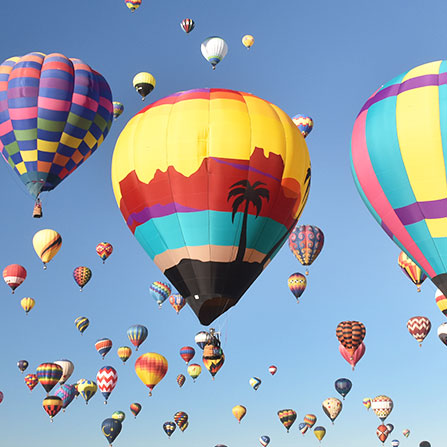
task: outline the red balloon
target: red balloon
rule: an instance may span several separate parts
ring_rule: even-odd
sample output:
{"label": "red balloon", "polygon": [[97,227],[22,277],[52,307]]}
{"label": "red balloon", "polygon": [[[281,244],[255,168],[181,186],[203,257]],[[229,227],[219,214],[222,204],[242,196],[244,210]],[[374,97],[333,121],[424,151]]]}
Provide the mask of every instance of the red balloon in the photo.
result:
{"label": "red balloon", "polygon": [[351,355],[345,347],[341,344],[339,345],[339,349],[340,353],[347,362],[352,366],[352,370],[354,370],[355,366],[358,362],[363,356],[366,350],[366,347],[362,341],[361,345],[356,349],[351,359]]}
{"label": "red balloon", "polygon": [[12,289],[12,293],[14,293],[14,290],[26,279],[27,273],[25,268],[20,265],[16,264],[11,264],[6,267],[3,271],[3,276],[4,280],[8,286]]}

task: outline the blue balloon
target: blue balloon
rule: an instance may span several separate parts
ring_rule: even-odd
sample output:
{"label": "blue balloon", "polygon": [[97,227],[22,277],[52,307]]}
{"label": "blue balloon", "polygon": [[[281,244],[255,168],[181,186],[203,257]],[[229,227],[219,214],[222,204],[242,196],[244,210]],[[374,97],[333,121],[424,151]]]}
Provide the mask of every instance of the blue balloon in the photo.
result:
{"label": "blue balloon", "polygon": [[269,436],[264,436],[266,435],[259,437],[259,440],[262,446],[265,447],[270,443],[270,439]]}
{"label": "blue balloon", "polygon": [[341,378],[335,381],[335,388],[338,393],[342,396],[344,401],[346,395],[349,393],[352,387],[352,383],[349,379],[343,378]]}
{"label": "blue balloon", "polygon": [[62,400],[63,404],[62,406],[63,410],[71,403],[76,396],[76,390],[75,386],[66,384],[63,384],[58,388],[54,394],[54,395],[58,397]]}
{"label": "blue balloon", "polygon": [[107,439],[109,443],[109,445],[112,445],[112,443],[120,433],[122,428],[122,425],[120,421],[116,419],[111,418],[107,418],[102,422],[101,427],[102,432]]}

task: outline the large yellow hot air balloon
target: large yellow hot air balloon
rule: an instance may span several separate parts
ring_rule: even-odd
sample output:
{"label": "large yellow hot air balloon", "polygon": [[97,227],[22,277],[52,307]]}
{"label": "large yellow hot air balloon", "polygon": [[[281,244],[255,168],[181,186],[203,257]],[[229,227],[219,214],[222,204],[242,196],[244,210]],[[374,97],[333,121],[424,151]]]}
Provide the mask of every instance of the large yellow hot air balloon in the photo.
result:
{"label": "large yellow hot air balloon", "polygon": [[221,314],[234,306],[279,250],[292,230],[307,200],[311,176],[309,155],[304,138],[287,114],[271,103],[247,93],[221,89],[198,89],[174,94],[150,105],[131,119],[121,134],[116,145],[112,165],[112,180],[116,199],[128,226],[153,260],[194,310],[202,324],[208,325]]}
{"label": "large yellow hot air balloon", "polygon": [[46,264],[57,254],[61,247],[62,243],[62,239],[60,234],[53,230],[49,229],[39,230],[34,236],[33,239],[33,245],[36,253],[42,261],[44,265],[44,269],[46,269]]}
{"label": "large yellow hot air balloon", "polygon": [[151,396],[153,388],[161,381],[166,374],[168,369],[168,363],[165,357],[159,354],[155,353],[147,353],[142,355],[136,360],[135,365],[135,370],[138,376],[143,383],[150,389],[149,396]]}

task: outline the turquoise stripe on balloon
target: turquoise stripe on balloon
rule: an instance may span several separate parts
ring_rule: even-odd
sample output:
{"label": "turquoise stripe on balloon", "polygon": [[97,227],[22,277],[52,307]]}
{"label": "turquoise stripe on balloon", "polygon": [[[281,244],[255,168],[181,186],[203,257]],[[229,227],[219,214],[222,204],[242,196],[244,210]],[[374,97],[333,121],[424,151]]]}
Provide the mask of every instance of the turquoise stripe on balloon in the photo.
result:
{"label": "turquoise stripe on balloon", "polygon": [[367,144],[368,148],[374,147],[374,150],[369,150],[370,160],[377,178],[389,202],[394,209],[400,208],[416,202],[405,168],[402,158],[397,134],[396,121],[396,97],[389,97],[371,106],[368,112],[365,129]]}
{"label": "turquoise stripe on balloon", "polygon": [[389,86],[402,83],[402,81],[407,74],[408,74],[409,70],[404,73],[398,76],[397,76],[382,86],[380,90],[382,90],[385,88],[389,87]]}
{"label": "turquoise stripe on balloon", "polygon": [[[169,249],[174,249],[189,246],[218,245],[225,246],[238,246],[243,213],[237,213],[235,217],[235,224],[232,223],[230,212],[210,211],[205,211],[174,214],[158,218],[154,218],[136,228],[135,236],[143,247],[153,259],[157,255],[162,253]],[[276,235],[284,234],[286,230],[285,226],[266,217],[257,217],[248,215],[247,248],[254,249],[266,254],[273,246],[277,242]],[[263,233],[266,237],[258,238],[256,234],[260,226],[264,226]],[[211,233],[203,228],[209,229],[209,221],[213,222],[214,231]],[[179,221],[181,230],[179,232]]]}

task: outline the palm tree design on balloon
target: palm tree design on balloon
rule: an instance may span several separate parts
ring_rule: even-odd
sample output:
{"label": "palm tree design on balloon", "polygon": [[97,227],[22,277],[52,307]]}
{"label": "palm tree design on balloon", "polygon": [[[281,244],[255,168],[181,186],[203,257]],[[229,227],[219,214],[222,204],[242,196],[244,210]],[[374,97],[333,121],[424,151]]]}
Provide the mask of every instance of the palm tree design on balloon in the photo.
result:
{"label": "palm tree design on balloon", "polygon": [[237,255],[235,261],[238,262],[243,262],[244,255],[246,250],[247,240],[247,230],[249,205],[252,204],[256,210],[256,219],[259,215],[262,208],[263,199],[269,201],[270,195],[268,189],[261,186],[266,184],[265,183],[258,181],[252,184],[247,180],[242,180],[231,185],[227,200],[228,201],[233,198],[232,211],[232,222],[234,223],[235,216],[241,206],[245,203],[244,212],[238,249]]}

